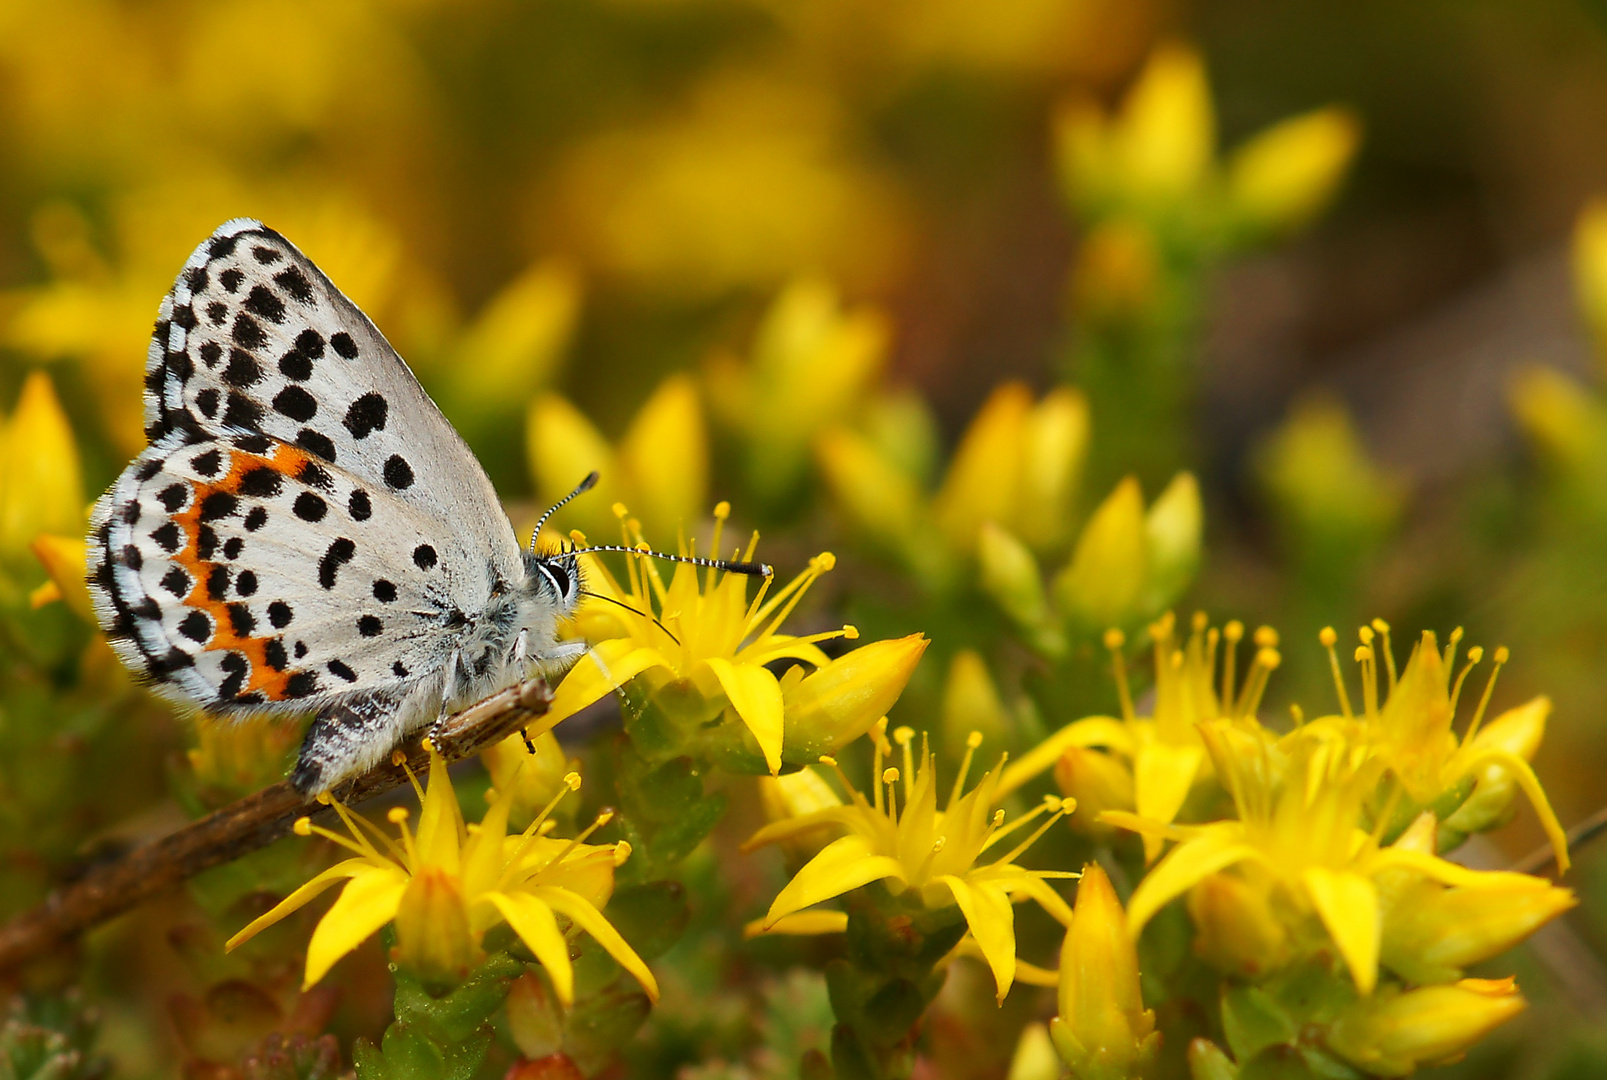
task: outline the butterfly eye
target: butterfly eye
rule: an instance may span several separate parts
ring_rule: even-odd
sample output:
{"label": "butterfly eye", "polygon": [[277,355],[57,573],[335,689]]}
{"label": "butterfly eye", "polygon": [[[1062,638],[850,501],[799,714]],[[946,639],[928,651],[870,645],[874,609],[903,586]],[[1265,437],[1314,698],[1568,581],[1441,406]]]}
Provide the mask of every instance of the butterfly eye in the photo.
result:
{"label": "butterfly eye", "polygon": [[571,586],[569,574],[562,566],[555,563],[542,563],[539,568],[549,581],[560,598],[568,597]]}

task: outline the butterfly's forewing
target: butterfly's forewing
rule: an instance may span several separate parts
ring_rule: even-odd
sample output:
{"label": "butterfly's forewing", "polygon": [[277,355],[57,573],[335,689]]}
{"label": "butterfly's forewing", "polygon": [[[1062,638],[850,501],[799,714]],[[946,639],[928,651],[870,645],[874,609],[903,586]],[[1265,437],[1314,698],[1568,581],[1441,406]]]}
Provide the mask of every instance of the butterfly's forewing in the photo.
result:
{"label": "butterfly's forewing", "polygon": [[142,453],[97,506],[92,523],[91,589],[103,622],[122,658],[171,696],[196,701],[214,711],[303,711],[343,696],[398,688],[439,669],[449,660],[452,624],[461,621],[465,597],[484,596],[485,560],[457,544],[443,543],[434,519],[387,490],[285,442],[258,435],[194,441],[172,432]]}
{"label": "butterfly's forewing", "polygon": [[222,437],[261,433],[293,445],[391,494],[439,522],[438,531],[474,537],[502,577],[517,573],[518,546],[488,478],[475,457],[372,322],[286,239],[252,219],[237,219],[222,226],[193,253],[162,305],[148,356],[146,379],[146,433],[153,442],[174,431]]}

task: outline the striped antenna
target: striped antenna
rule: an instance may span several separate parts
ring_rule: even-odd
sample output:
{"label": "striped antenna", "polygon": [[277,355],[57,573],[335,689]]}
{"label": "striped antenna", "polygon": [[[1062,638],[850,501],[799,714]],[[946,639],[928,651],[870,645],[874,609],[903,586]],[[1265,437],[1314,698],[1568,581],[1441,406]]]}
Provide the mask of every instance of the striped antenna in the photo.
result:
{"label": "striped antenna", "polygon": [[530,544],[530,553],[535,554],[537,550],[537,540],[542,528],[555,512],[580,495],[592,489],[600,479],[600,473],[594,470],[590,473],[569,493],[548,509],[540,518],[533,529]]}
{"label": "striped antenna", "polygon": [[565,551],[565,556],[602,552],[617,552],[640,555],[743,575],[769,577],[773,576],[773,568],[768,564],[740,561],[717,560],[698,557],[669,554],[640,547],[620,545],[596,545]]}

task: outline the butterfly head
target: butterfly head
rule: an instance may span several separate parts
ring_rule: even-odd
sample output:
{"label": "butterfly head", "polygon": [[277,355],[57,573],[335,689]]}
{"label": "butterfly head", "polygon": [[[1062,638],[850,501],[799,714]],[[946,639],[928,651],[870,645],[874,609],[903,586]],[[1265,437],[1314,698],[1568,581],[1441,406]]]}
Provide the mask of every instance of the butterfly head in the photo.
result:
{"label": "butterfly head", "polygon": [[551,602],[564,614],[572,613],[577,604],[583,588],[581,571],[578,558],[570,551],[561,550],[547,553],[527,553],[525,557],[527,579],[536,593]]}

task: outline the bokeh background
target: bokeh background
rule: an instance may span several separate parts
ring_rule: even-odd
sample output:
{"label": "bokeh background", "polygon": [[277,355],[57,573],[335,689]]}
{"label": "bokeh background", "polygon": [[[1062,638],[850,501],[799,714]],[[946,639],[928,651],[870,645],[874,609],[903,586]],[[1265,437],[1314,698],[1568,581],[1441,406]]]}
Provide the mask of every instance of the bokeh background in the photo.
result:
{"label": "bokeh background", "polygon": [[[609,536],[608,502],[623,497],[663,537],[685,508],[738,499],[737,519],[773,532],[778,565],[844,543],[867,553],[822,599],[883,636],[926,629],[936,645],[911,693],[934,700],[954,652],[979,634],[940,589],[864,587],[905,567],[942,580],[948,540],[908,529],[855,501],[855,480],[895,465],[912,490],[929,490],[981,405],[1001,385],[1080,387],[1092,431],[1065,519],[1074,522],[1131,472],[1151,499],[1181,467],[1198,476],[1205,503],[1205,552],[1185,603],[1284,628],[1287,661],[1270,706],[1327,695],[1315,631],[1375,616],[1512,646],[1503,695],[1552,694],[1557,710],[1536,765],[1565,824],[1607,802],[1607,226],[1591,200],[1607,190],[1607,6],[1596,0],[1421,0],[1417,3],[1115,0],[462,0],[0,0],[0,409],[0,551],[9,606],[0,770],[8,913],[105,845],[172,825],[171,777],[195,733],[103,672],[67,663],[84,631],[51,595],[34,537],[80,531],[84,506],[143,444],[137,398],[155,305],[191,248],[227,217],[255,215],[293,239],[375,319],[479,453],[516,518],[570,486],[592,459],[613,462],[604,495],[567,522]],[[1586,848],[1571,879],[1585,903],[1517,960],[1536,1008],[1462,1069],[1485,1076],[1600,1076],[1607,997],[1607,859]],[[125,933],[100,971],[104,1042],[131,1075],[162,1075],[176,1056],[206,1057],[132,989],[146,971],[182,997],[166,941]],[[1469,857],[1502,866],[1542,840],[1528,813]],[[1257,159],[1241,147],[1290,117],[1311,122]],[[997,675],[1007,698],[1025,664],[1003,660]],[[1066,551],[1069,524],[1034,547]]]}

